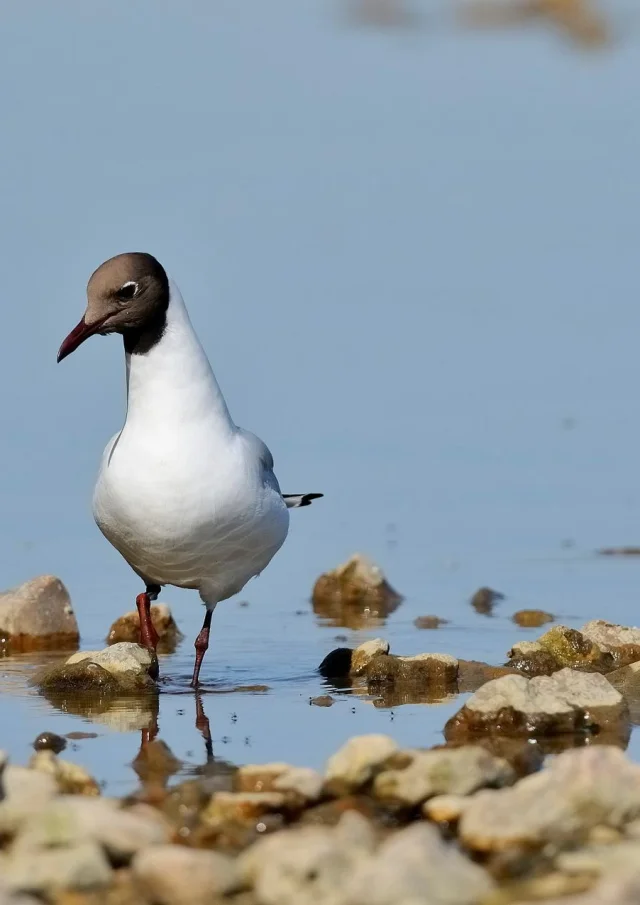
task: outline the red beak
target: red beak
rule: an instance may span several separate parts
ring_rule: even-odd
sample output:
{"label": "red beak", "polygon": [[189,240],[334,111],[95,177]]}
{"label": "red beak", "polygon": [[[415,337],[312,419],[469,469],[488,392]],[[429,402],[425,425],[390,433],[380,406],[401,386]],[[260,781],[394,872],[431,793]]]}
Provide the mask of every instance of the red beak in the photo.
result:
{"label": "red beak", "polygon": [[88,325],[83,318],[65,339],[60,347],[57,357],[57,362],[60,362],[79,347],[78,346],[91,336],[99,332],[107,318],[104,318],[95,323]]}

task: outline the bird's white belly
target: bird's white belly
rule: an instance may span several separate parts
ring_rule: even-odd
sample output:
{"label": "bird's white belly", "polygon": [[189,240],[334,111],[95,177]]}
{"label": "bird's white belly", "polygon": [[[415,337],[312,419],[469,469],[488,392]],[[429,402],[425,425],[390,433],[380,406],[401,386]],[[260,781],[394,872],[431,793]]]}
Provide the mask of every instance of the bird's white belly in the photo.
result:
{"label": "bird's white belly", "polygon": [[165,456],[158,450],[133,450],[122,435],[111,455],[112,443],[107,448],[94,494],[94,517],[103,534],[143,578],[157,584],[199,589],[206,602],[218,602],[241,590],[248,580],[263,570],[286,539],[289,516],[278,488],[261,482],[237,453],[199,464],[190,457],[181,458],[175,449]]}

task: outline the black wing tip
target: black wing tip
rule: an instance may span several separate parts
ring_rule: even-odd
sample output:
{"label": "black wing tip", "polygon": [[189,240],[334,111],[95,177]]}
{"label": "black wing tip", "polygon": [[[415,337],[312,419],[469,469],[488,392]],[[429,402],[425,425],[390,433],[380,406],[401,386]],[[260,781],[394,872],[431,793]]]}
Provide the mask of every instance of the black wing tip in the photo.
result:
{"label": "black wing tip", "polygon": [[310,505],[313,500],[323,498],[324,494],[320,493],[308,493],[304,494],[283,494],[283,500],[298,500],[295,508],[298,508]]}

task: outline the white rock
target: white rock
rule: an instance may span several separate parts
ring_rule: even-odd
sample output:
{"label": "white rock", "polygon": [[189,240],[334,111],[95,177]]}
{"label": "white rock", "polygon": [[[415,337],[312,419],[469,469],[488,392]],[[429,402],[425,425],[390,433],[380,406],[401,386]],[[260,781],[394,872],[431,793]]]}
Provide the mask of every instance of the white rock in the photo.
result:
{"label": "white rock", "polygon": [[177,845],[159,845],[144,849],[137,854],[132,863],[132,872],[146,900],[150,899],[157,905],[209,905],[215,897],[232,891],[238,884],[236,868],[232,859],[218,852],[196,850]]}
{"label": "white rock", "polygon": [[325,775],[326,780],[342,783],[349,788],[359,788],[368,782],[387,759],[398,750],[398,745],[391,737],[383,735],[373,734],[353,737],[328,760]]}

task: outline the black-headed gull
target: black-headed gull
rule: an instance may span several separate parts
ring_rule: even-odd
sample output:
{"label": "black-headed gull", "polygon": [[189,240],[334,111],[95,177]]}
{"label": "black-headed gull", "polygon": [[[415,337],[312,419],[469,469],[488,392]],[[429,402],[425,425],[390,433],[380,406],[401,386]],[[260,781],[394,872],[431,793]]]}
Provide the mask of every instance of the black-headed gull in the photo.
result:
{"label": "black-headed gull", "polygon": [[322,494],[283,495],[273,470],[273,455],[259,438],[235,425],[207,358],[193,328],[179,290],[156,259],[145,253],[126,253],[107,260],[92,274],[87,287],[88,304],[83,318],[62,343],[57,357],[60,362],[92,334],[121,333],[124,339],[127,381],[127,408],[125,424],[106,446],[93,498],[94,518],[103,533],[145,583],[147,590],[136,597],[142,644],[155,649],[157,636],[150,617],[150,605],[165,584],[198,590],[207,612],[195,643],[196,657],[192,685],[197,686],[201,664],[208,646],[211,617],[217,604],[240,591],[250,579],[262,572],[286,539],[289,525],[288,509],[307,505]]}

